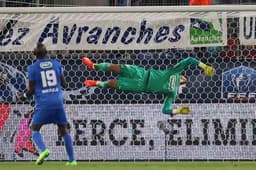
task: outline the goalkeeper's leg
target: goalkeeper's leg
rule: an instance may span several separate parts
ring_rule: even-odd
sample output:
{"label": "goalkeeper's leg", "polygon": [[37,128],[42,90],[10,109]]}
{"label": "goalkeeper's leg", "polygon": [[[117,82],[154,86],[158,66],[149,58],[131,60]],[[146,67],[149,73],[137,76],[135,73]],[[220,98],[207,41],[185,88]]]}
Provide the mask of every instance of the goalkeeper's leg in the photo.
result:
{"label": "goalkeeper's leg", "polygon": [[101,88],[108,87],[123,91],[128,92],[144,92],[145,88],[146,85],[145,85],[143,80],[139,79],[120,78],[119,78],[118,80],[114,79],[109,80],[105,81],[86,80],[84,82],[85,85],[90,87],[94,86],[101,87]]}
{"label": "goalkeeper's leg", "polygon": [[106,63],[107,62],[97,64],[92,62],[89,58],[85,57],[83,57],[82,61],[84,65],[86,65],[89,69],[93,70],[94,69],[102,71],[108,71],[113,72],[119,74],[121,72],[121,68],[120,64],[116,64]]}
{"label": "goalkeeper's leg", "polygon": [[103,87],[101,88],[105,87],[109,87],[117,89],[115,88],[117,88],[117,84],[118,84],[117,80],[113,79],[111,80],[104,81],[92,80],[85,80],[84,83],[86,86],[91,87],[97,86],[98,87]]}

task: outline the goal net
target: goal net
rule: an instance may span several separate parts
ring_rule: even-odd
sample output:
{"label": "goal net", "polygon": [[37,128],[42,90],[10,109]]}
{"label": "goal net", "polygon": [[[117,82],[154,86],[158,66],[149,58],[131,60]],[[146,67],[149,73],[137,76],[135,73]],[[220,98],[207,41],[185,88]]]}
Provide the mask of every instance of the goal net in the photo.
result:
{"label": "goal net", "polygon": [[[49,51],[49,57],[58,59],[62,63],[68,87],[63,89],[66,110],[71,129],[76,158],[80,160],[249,160],[255,160],[256,130],[255,105],[256,85],[255,14],[255,6],[213,6],[209,7],[158,7],[110,8],[40,8],[20,9],[20,13],[10,8],[3,9],[0,15],[0,124],[0,160],[36,160],[39,151],[32,143],[29,125],[33,111],[33,98],[23,103],[18,98],[18,94],[26,90],[27,82],[27,67],[34,62],[32,52],[37,42],[43,42]],[[197,66],[191,65],[182,73],[189,81],[178,96],[172,107],[185,105],[190,107],[192,113],[188,115],[178,115],[171,117],[161,113],[164,96],[160,94],[148,93],[128,93],[108,88],[86,87],[82,82],[87,79],[100,80],[114,79],[118,76],[114,73],[90,70],[83,65],[81,60],[84,55],[96,63],[107,62],[122,64],[132,64],[149,69],[164,70],[172,67],[181,60],[188,57],[194,57],[216,68],[216,74],[211,78],[205,76],[203,71]],[[66,160],[63,139],[57,134],[57,128],[53,125],[43,126],[42,133],[46,144],[52,152],[49,160]],[[164,131],[157,126],[158,121],[163,121],[169,131]]]}

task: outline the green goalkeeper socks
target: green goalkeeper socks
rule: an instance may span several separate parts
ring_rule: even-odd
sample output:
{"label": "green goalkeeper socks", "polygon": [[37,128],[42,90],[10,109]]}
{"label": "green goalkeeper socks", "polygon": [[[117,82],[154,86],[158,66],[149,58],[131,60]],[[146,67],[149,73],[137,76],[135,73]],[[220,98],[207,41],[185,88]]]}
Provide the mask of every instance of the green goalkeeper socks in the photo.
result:
{"label": "green goalkeeper socks", "polygon": [[[100,63],[98,64],[94,64],[94,66],[96,70],[105,71],[109,71],[109,66],[110,68],[111,63]],[[108,81],[98,81],[97,84],[97,86],[102,88],[107,87],[108,87]]]}
{"label": "green goalkeeper socks", "polygon": [[97,83],[97,86],[102,88],[107,87],[108,87],[108,81],[101,81]]}
{"label": "green goalkeeper socks", "polygon": [[105,71],[109,71],[109,68],[111,64],[109,63],[101,63],[99,64],[94,64],[94,67],[98,70]]}

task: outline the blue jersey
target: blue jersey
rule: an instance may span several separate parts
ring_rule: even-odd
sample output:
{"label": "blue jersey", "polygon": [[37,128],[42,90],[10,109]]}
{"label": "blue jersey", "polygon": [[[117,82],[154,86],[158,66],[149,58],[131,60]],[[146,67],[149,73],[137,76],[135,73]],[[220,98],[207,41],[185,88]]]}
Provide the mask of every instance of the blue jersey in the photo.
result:
{"label": "blue jersey", "polygon": [[63,70],[61,64],[56,60],[45,58],[41,59],[39,59],[34,63],[28,67],[28,78],[29,80],[34,82],[35,87],[34,88],[35,104],[35,109],[37,110],[54,109],[63,108],[63,99],[61,87],[61,75],[63,75]]}

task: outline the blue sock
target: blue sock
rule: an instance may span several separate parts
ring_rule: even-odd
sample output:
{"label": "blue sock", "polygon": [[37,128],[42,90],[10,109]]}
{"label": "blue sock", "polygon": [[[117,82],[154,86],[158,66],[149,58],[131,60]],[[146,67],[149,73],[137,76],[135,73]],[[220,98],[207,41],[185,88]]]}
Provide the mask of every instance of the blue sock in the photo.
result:
{"label": "blue sock", "polygon": [[41,150],[42,153],[46,148],[46,147],[44,143],[41,135],[39,131],[32,131],[32,138],[37,147]]}
{"label": "blue sock", "polygon": [[69,162],[74,161],[74,159],[73,146],[71,136],[68,134],[66,134],[62,137],[64,138],[65,146],[67,152],[69,157]]}

